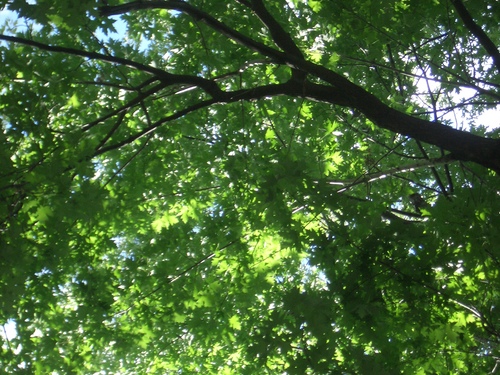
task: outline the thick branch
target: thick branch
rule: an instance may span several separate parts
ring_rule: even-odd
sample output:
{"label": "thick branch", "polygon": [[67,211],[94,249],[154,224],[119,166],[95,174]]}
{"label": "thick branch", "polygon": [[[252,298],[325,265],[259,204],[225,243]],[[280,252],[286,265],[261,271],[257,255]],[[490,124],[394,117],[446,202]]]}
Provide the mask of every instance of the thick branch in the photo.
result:
{"label": "thick branch", "polygon": [[251,8],[254,12],[268,29],[275,44],[285,52],[292,55],[296,56],[298,58],[303,58],[303,54],[297,46],[291,37],[277,21],[269,12],[265,6],[262,0],[251,0]]}
{"label": "thick branch", "polygon": [[[115,15],[135,10],[156,8],[175,10],[186,13],[243,46],[251,49],[278,63],[285,64],[306,74],[318,78],[329,85],[323,85],[306,82],[291,81],[287,84],[258,87],[250,90],[241,90],[231,93],[222,92],[215,82],[194,76],[173,75],[159,69],[125,59],[63,47],[55,47],[15,37],[0,36],[0,40],[4,40],[21,43],[53,52],[67,53],[84,57],[130,66],[157,76],[168,85],[179,84],[188,84],[200,87],[209,93],[213,99],[204,101],[189,107],[161,123],[153,124],[155,128],[166,122],[198,109],[215,103],[232,102],[239,100],[249,100],[278,95],[301,96],[324,102],[356,109],[380,127],[442,148],[451,152],[454,159],[472,161],[500,172],[500,140],[483,138],[467,132],[457,130],[439,123],[420,119],[395,110],[361,87],[353,83],[343,76],[320,65],[315,64],[293,54],[279,51],[254,40],[230,28],[206,13],[180,0],[167,0],[163,1],[133,2],[117,6],[103,7],[101,11],[103,15]],[[147,129],[135,138],[148,133],[154,129]]]}
{"label": "thick branch", "polygon": [[[273,16],[269,13],[262,0],[251,0],[250,4],[246,1],[240,1],[248,5],[268,29],[275,44],[286,53],[294,56],[299,59],[304,59],[304,56],[291,37]],[[297,69],[292,69],[293,80],[294,79],[301,81],[305,79],[306,74]]]}
{"label": "thick branch", "polygon": [[471,15],[461,0],[452,0],[452,3],[460,17],[469,31],[477,38],[479,42],[492,58],[495,65],[498,71],[500,72],[500,53],[495,44],[481,28],[473,19]]}
{"label": "thick branch", "polygon": [[373,95],[360,87],[355,85],[343,77],[321,66],[308,62],[302,64],[310,72],[326,80],[335,87],[305,82],[303,89],[303,95],[312,99],[357,109],[373,122],[380,127],[442,148],[451,152],[454,159],[465,161],[471,161],[500,172],[500,140],[481,137],[464,131],[454,129],[443,124],[414,117],[396,110],[383,103]]}

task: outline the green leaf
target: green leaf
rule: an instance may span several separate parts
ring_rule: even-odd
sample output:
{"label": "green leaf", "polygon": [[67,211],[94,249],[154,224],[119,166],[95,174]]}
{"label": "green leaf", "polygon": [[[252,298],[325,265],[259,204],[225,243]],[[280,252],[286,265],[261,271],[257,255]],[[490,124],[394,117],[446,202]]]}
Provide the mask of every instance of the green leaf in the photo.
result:
{"label": "green leaf", "polygon": [[5,337],[0,364],[3,373],[71,374],[75,373],[332,374],[480,374],[493,372],[498,354],[500,227],[498,118],[500,66],[493,46],[500,45],[499,5],[488,1],[457,2],[400,0],[273,1],[177,1],[155,2],[13,0],[3,4],[10,15],[2,18],[0,94],[0,311]]}

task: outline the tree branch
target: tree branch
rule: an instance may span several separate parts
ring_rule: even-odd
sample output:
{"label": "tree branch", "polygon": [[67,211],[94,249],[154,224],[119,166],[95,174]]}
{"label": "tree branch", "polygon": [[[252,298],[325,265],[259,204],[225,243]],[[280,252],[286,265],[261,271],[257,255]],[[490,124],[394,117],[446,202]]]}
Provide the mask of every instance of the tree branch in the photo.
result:
{"label": "tree branch", "polygon": [[52,46],[39,42],[23,38],[0,34],[0,40],[21,44],[52,52],[60,53],[82,57],[92,60],[98,60],[114,64],[117,64],[135,68],[139,70],[165,79],[170,77],[170,74],[160,69],[131,60],[119,57],[107,55],[95,52],[91,52],[68,47]]}
{"label": "tree branch", "polygon": [[277,46],[287,53],[303,59],[304,57],[301,51],[297,46],[289,34],[285,30],[270,13],[265,6],[262,0],[251,0],[251,8],[270,32],[273,40]]}
{"label": "tree branch", "polygon": [[134,134],[123,140],[114,144],[101,148],[94,153],[93,157],[100,155],[109,151],[114,150],[129,144],[145,135],[149,134],[166,123],[173,121],[198,110],[219,103],[227,103],[236,102],[242,100],[256,100],[265,97],[269,97],[281,95],[288,95],[292,93],[298,96],[300,86],[290,83],[262,86],[251,89],[240,90],[233,92],[223,93],[211,99],[199,102],[175,113],[169,116],[163,118],[150,125],[138,133]]}
{"label": "tree branch", "polygon": [[[454,158],[465,161],[473,161],[496,171],[500,173],[500,140],[483,138],[464,131],[457,130],[439,123],[413,117],[405,113],[400,112],[390,107],[361,87],[353,83],[343,76],[329,69],[298,57],[292,54],[278,51],[239,33],[206,13],[180,0],[150,1],[145,3],[138,1],[118,6],[101,8],[101,14],[106,15],[114,15],[123,13],[133,10],[157,8],[175,10],[186,13],[199,20],[204,22],[215,30],[237,42],[276,61],[287,65],[294,69],[299,69],[330,84],[333,87],[304,82],[302,93],[296,91],[291,95],[302,96],[336,105],[347,106],[358,110],[380,127],[442,148],[451,152]],[[246,99],[243,95],[240,99]]]}
{"label": "tree branch", "polygon": [[168,0],[164,1],[137,1],[122,5],[101,7],[102,15],[115,15],[135,10],[152,8],[175,10],[188,14],[222,34],[242,45],[268,57],[275,62],[300,70],[306,74],[316,77],[330,85],[321,85],[305,81],[298,85],[287,85],[288,92],[282,90],[286,86],[276,85],[266,86],[229,93],[223,92],[214,81],[194,76],[174,75],[153,67],[125,59],[63,47],[54,47],[20,38],[4,36],[0,36],[0,40],[22,43],[50,51],[66,53],[99,60],[126,65],[156,75],[169,85],[178,84],[188,84],[200,87],[210,94],[213,98],[185,109],[188,113],[196,108],[219,102],[230,102],[238,100],[251,100],[267,96],[284,95],[302,97],[356,109],[380,127],[442,148],[451,152],[453,157],[458,160],[471,161],[500,172],[500,140],[484,138],[464,131],[457,130],[439,123],[417,118],[395,110],[361,87],[353,83],[343,76],[327,68],[291,54],[278,51],[252,39],[230,28],[206,13],[180,0]]}
{"label": "tree branch", "polygon": [[[243,1],[239,0],[239,2],[244,4],[251,9],[268,29],[275,44],[286,53],[294,56],[299,59],[304,59],[304,56],[291,37],[279,23],[270,13],[265,6],[262,0]],[[299,70],[293,68],[292,72],[294,79],[301,80],[305,79],[305,74]]]}
{"label": "tree branch", "polygon": [[400,166],[387,170],[366,174],[356,178],[345,180],[326,180],[326,184],[342,186],[342,190],[346,190],[353,186],[365,183],[369,183],[392,176],[398,173],[410,172],[418,169],[436,166],[456,161],[449,155],[435,159],[430,159],[406,165]]}
{"label": "tree branch", "polygon": [[166,123],[182,117],[186,115],[199,109],[207,107],[218,102],[214,99],[210,99],[188,107],[184,109],[162,119],[158,121],[147,127],[141,131],[121,141],[106,147],[101,148],[94,153],[91,157],[94,157],[119,148],[129,144],[138,139],[152,132],[158,128],[162,125]]}
{"label": "tree branch", "polygon": [[451,0],[452,3],[467,29],[477,38],[479,42],[488,53],[493,60],[494,64],[500,73],[500,53],[495,44],[474,20],[462,1],[460,0]]}
{"label": "tree branch", "polygon": [[349,107],[356,109],[380,127],[442,148],[451,152],[454,159],[465,161],[471,161],[500,172],[500,140],[481,137],[468,132],[455,129],[440,123],[421,119],[396,110],[385,104],[372,94],[359,87],[338,74],[311,62],[306,61],[298,64],[304,65],[304,70],[332,84],[333,87],[305,82],[303,89],[303,95],[311,99]]}
{"label": "tree branch", "polygon": [[285,54],[251,38],[231,28],[219,21],[209,14],[181,0],[154,0],[146,2],[140,0],[116,6],[104,6],[99,9],[102,16],[109,16],[122,14],[134,11],[149,9],[162,9],[173,10],[187,14],[197,20],[204,23],[211,28],[239,44],[263,55],[267,56],[277,63],[286,63],[287,59]]}
{"label": "tree branch", "polygon": [[218,86],[214,81],[195,76],[185,75],[180,75],[172,74],[160,69],[131,60],[119,57],[107,55],[95,52],[66,47],[56,46],[51,46],[40,42],[18,37],[4,35],[0,34],[0,40],[26,45],[51,52],[67,54],[105,62],[127,66],[151,74],[155,76],[165,84],[165,87],[177,84],[187,84],[199,87],[203,89],[211,95],[215,95],[221,91]]}
{"label": "tree branch", "polygon": [[121,107],[117,108],[110,112],[89,123],[82,128],[83,133],[84,132],[89,130],[96,125],[118,114],[122,113],[138,104],[146,98],[158,92],[167,86],[165,83],[161,82],[150,89],[143,93],[139,93],[139,95],[123,105]]}

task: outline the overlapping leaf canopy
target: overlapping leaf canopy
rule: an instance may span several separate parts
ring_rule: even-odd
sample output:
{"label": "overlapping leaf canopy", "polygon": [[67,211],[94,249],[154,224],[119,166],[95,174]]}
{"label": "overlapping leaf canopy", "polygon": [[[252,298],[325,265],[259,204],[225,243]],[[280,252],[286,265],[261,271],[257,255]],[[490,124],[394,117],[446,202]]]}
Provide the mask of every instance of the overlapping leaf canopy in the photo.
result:
{"label": "overlapping leaf canopy", "polygon": [[500,193],[500,144],[494,111],[500,99],[499,4],[485,1],[345,0],[134,1],[27,2],[0,1],[6,10],[0,37],[0,114],[2,125],[0,156],[0,318],[3,324],[1,364],[6,373],[65,374],[257,374],[478,374],[496,370],[499,338]]}

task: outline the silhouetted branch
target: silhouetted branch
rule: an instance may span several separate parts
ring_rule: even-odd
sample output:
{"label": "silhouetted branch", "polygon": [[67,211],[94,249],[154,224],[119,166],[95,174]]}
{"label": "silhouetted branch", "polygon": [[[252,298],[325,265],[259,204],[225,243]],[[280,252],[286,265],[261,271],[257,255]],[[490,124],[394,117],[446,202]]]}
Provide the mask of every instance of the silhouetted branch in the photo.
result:
{"label": "silhouetted branch", "polygon": [[452,0],[452,3],[460,17],[469,31],[477,38],[479,42],[488,53],[492,57],[494,64],[500,73],[500,53],[495,44],[481,28],[473,19],[471,15],[461,0]]}

